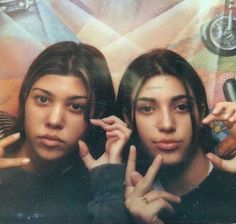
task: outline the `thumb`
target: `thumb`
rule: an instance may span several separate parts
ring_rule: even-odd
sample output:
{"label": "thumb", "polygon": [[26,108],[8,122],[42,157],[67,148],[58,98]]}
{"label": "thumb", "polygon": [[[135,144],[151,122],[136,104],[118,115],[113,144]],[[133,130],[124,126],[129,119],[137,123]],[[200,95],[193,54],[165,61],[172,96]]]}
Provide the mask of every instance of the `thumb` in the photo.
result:
{"label": "thumb", "polygon": [[93,167],[93,165],[92,165],[95,161],[95,160],[90,153],[87,145],[84,141],[80,140],[78,141],[79,149],[79,154],[86,167],[89,169],[92,169]]}
{"label": "thumb", "polygon": [[232,160],[234,159],[228,160],[226,160],[222,159],[218,156],[212,153],[209,153],[206,155],[207,157],[212,163],[215,167],[222,170],[228,172],[232,172],[233,174],[236,170],[235,163],[236,162]]}

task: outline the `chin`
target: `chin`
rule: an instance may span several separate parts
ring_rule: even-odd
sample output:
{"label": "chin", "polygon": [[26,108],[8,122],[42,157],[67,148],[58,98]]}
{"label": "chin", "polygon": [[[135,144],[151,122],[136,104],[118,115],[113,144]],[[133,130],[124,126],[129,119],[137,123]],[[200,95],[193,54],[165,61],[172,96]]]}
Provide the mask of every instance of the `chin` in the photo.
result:
{"label": "chin", "polygon": [[58,160],[64,157],[65,155],[65,153],[56,151],[55,152],[49,151],[51,152],[38,152],[38,156],[43,160],[50,161]]}
{"label": "chin", "polygon": [[162,159],[163,157],[162,164],[165,166],[178,166],[184,162],[181,156],[173,155],[163,155],[162,153]]}

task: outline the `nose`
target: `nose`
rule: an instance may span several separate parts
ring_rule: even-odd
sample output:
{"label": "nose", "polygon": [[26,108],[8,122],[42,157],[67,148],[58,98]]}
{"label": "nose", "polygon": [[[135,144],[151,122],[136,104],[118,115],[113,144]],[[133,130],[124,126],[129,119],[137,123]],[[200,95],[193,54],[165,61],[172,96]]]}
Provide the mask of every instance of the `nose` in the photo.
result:
{"label": "nose", "polygon": [[170,111],[162,111],[161,114],[157,115],[159,116],[158,121],[157,128],[158,126],[159,131],[164,132],[170,133],[175,131],[176,129],[176,124],[174,116],[172,115]]}
{"label": "nose", "polygon": [[63,129],[64,125],[64,121],[63,110],[62,106],[58,105],[55,105],[51,107],[49,111],[46,123],[46,126],[52,129]]}

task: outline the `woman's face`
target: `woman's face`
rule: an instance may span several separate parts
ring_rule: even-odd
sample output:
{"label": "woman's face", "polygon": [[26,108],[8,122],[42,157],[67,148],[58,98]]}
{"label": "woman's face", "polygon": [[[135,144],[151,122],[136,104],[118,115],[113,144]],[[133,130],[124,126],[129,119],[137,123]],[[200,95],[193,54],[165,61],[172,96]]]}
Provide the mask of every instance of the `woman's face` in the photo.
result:
{"label": "woman's face", "polygon": [[26,136],[25,145],[31,150],[33,149],[39,157],[45,160],[52,160],[61,158],[71,150],[77,143],[78,139],[82,138],[86,130],[88,125],[85,119],[85,113],[88,102],[88,93],[83,81],[79,78],[74,76],[64,76],[49,74],[41,77],[32,87],[27,98],[25,108],[25,130]]}
{"label": "woman's face", "polygon": [[189,154],[189,147],[192,137],[192,126],[189,109],[188,98],[181,82],[173,76],[169,75],[159,75],[153,77],[146,81],[142,87],[140,92],[137,97],[137,102],[134,109],[135,113],[136,124],[139,136],[144,147],[152,156],[156,156],[158,154],[162,155],[163,159],[163,164],[168,165],[173,165],[181,163]]}

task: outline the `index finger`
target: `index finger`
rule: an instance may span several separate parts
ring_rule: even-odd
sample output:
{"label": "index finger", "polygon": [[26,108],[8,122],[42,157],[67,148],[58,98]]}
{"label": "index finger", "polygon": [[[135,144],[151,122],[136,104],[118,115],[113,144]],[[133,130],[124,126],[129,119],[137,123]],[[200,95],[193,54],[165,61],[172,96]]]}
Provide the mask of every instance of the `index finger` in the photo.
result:
{"label": "index finger", "polygon": [[209,124],[214,121],[216,120],[216,115],[215,115],[211,113],[209,114],[204,118],[203,117],[202,123],[205,124]]}
{"label": "index finger", "polygon": [[130,148],[129,156],[128,158],[126,171],[126,175],[125,180],[126,186],[133,186],[131,177],[131,173],[135,171],[136,167],[136,150],[135,146],[132,145]]}
{"label": "index finger", "polygon": [[29,164],[30,160],[29,158],[0,158],[0,168],[8,168],[13,167],[24,166]]}
{"label": "index finger", "polygon": [[8,146],[12,144],[17,141],[20,137],[20,133],[17,133],[10,135],[0,140],[0,156],[2,156],[4,152],[3,150]]}
{"label": "index finger", "polygon": [[0,140],[0,147],[4,147],[8,146],[13,143],[20,138],[20,133],[15,133],[13,134],[8,136]]}
{"label": "index finger", "polygon": [[135,190],[135,194],[139,195],[143,195],[147,193],[152,187],[153,184],[155,180],[161,165],[162,161],[162,157],[159,155],[157,155],[153,161],[144,177],[137,185],[137,188]]}
{"label": "index finger", "polygon": [[90,119],[91,124],[97,126],[101,127],[102,129],[106,129],[105,128],[107,125],[103,120],[99,119]]}
{"label": "index finger", "polygon": [[108,124],[119,123],[125,126],[127,126],[127,124],[122,120],[116,116],[113,115],[108,117],[102,118],[102,119],[104,122]]}

